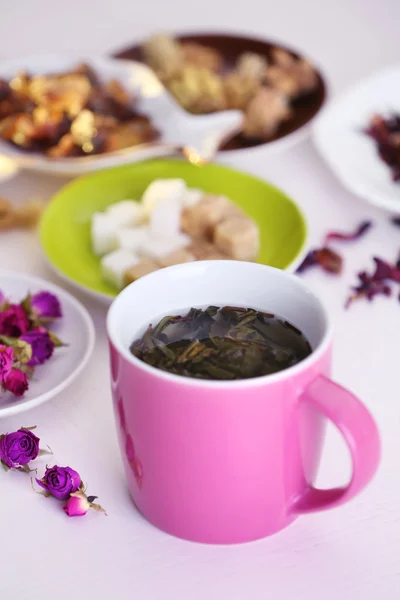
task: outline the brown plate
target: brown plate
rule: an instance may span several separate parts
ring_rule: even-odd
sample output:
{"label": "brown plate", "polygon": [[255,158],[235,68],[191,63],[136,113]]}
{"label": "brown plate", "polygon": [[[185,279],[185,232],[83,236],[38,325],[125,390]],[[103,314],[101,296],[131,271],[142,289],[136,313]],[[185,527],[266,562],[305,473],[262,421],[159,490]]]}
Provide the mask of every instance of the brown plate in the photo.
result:
{"label": "brown plate", "polygon": [[[276,134],[269,141],[259,140],[249,140],[239,134],[227,141],[220,150],[237,150],[271,143],[293,133],[311,121],[321,108],[326,98],[327,91],[325,82],[321,74],[318,70],[318,87],[313,93],[295,100],[292,104],[293,117],[287,121],[281,124]],[[190,33],[182,35],[178,34],[176,36],[179,41],[186,42],[194,42],[206,45],[215,49],[223,55],[227,70],[233,69],[237,59],[243,52],[256,52],[270,58],[272,49],[281,48],[287,51],[297,58],[302,56],[298,53],[285,46],[271,42],[248,37],[225,34]],[[134,45],[114,54],[113,57],[144,62],[140,45]]]}

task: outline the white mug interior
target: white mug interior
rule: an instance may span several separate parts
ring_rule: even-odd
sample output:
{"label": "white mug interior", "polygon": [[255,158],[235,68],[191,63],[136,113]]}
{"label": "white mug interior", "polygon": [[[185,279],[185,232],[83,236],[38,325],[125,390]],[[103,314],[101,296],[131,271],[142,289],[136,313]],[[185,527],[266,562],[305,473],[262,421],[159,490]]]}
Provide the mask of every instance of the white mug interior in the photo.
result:
{"label": "white mug interior", "polygon": [[118,351],[130,361],[147,369],[155,370],[137,359],[130,353],[129,348],[133,341],[142,334],[150,323],[154,325],[165,315],[184,314],[190,307],[223,306],[227,305],[253,308],[274,314],[288,321],[300,330],[310,342],[313,352],[311,356],[321,352],[330,338],[330,328],[328,316],[321,302],[304,284],[300,278],[278,269],[260,264],[235,261],[199,261],[161,269],[140,279],[123,290],[114,301],[109,310],[107,320],[107,327],[109,338]]}

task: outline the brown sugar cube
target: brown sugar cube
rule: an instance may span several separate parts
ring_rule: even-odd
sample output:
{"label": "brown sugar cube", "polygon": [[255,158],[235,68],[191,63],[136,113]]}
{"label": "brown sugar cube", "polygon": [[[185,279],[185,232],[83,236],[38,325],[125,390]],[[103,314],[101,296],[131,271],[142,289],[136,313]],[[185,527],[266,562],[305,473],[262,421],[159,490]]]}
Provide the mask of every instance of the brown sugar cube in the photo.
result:
{"label": "brown sugar cube", "polygon": [[160,264],[162,267],[166,267],[179,264],[195,261],[196,259],[193,253],[188,250],[188,249],[184,248],[171,253],[164,257],[160,259]]}
{"label": "brown sugar cube", "polygon": [[216,228],[214,240],[216,245],[219,250],[225,253],[231,258],[236,260],[251,261],[255,260],[259,251],[259,231],[257,225],[251,220],[247,218],[240,218],[234,217],[221,222]]}
{"label": "brown sugar cube", "polygon": [[146,259],[135,265],[129,269],[125,272],[123,280],[124,286],[126,286],[140,278],[146,275],[159,269],[160,265],[154,261],[149,259]]}
{"label": "brown sugar cube", "polygon": [[194,42],[183,42],[181,46],[183,57],[185,62],[194,66],[204,68],[217,73],[223,66],[223,58],[221,53],[214,49]]}
{"label": "brown sugar cube", "polygon": [[32,201],[14,209],[15,226],[25,228],[34,227],[38,222],[43,211],[44,206],[43,203],[38,200],[32,200]]}
{"label": "brown sugar cube", "polygon": [[168,88],[182,106],[189,111],[195,113],[203,113],[212,112],[225,109],[226,105],[223,82],[222,78],[217,74],[209,70],[203,68],[187,65],[172,79],[168,83]]}
{"label": "brown sugar cube", "polygon": [[291,113],[287,98],[279,91],[271,88],[260,88],[247,107],[243,129],[243,133],[245,137],[254,138],[262,138],[267,139],[273,136],[281,123],[290,117]]}
{"label": "brown sugar cube", "polygon": [[146,62],[163,80],[167,80],[180,71],[183,65],[183,58],[181,46],[177,40],[171,36],[166,34],[157,34],[145,41],[142,46],[142,51]]}
{"label": "brown sugar cube", "polygon": [[238,72],[233,72],[224,77],[224,88],[227,107],[233,109],[245,110],[245,109],[260,87],[260,83],[257,79],[244,75]]}
{"label": "brown sugar cube", "polygon": [[188,251],[193,254],[196,260],[202,260],[208,254],[213,251],[214,246],[209,241],[202,239],[193,239],[191,244],[187,248]]}
{"label": "brown sugar cube", "polygon": [[193,240],[192,244],[187,249],[195,256],[196,260],[214,260],[218,259],[220,260],[229,258],[226,254],[219,250],[215,245],[208,242],[204,240]]}
{"label": "brown sugar cube", "polygon": [[264,74],[267,67],[267,60],[262,56],[256,53],[250,52],[245,52],[239,56],[237,63],[237,70],[240,75],[253,79],[259,82],[264,78]]}
{"label": "brown sugar cube", "polygon": [[195,206],[185,208],[182,213],[181,224],[181,229],[190,236],[196,238],[201,238],[212,239],[216,225],[224,219],[234,215],[238,216],[242,214],[239,208],[230,201],[225,196],[221,196],[206,194]]}
{"label": "brown sugar cube", "polygon": [[289,97],[294,98],[313,92],[318,85],[318,76],[317,72],[313,66],[308,60],[295,58],[285,51],[276,48],[273,52],[273,64],[265,69],[265,77],[267,84]]}

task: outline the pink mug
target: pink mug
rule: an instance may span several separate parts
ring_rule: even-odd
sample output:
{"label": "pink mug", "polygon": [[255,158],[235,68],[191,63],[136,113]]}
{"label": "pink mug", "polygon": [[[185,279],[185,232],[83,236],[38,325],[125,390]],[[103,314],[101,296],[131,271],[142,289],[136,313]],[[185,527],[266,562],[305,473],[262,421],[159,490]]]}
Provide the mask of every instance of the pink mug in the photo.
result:
{"label": "pink mug", "polygon": [[[112,391],[121,449],[130,492],[137,508],[152,524],[173,535],[197,542],[214,543],[241,543],[268,536],[284,528],[302,514],[334,507],[351,499],[365,487],[376,471],[380,456],[380,439],[375,422],[366,408],[354,395],[330,379],[332,334],[327,314],[318,298],[309,291],[300,278],[264,265],[231,261],[206,261],[185,264],[163,269],[145,277],[127,287],[112,303],[107,320],[111,359]],[[150,323],[156,323],[162,315],[183,313],[191,306],[205,307],[209,305],[250,307],[282,316],[302,331],[310,341],[313,351],[306,359],[294,366],[275,374],[238,381],[210,381],[187,378],[167,373],[147,365],[130,354],[129,346]],[[353,471],[350,483],[339,488],[319,489],[313,486],[321,455],[324,436],[324,417],[332,421],[343,435],[352,456]]]}

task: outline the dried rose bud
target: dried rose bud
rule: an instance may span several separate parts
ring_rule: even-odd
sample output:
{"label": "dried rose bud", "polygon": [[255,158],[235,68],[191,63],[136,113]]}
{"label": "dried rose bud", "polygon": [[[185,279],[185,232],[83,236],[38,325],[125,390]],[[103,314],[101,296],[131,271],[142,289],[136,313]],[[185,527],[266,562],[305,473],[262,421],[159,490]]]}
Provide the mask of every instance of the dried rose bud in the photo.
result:
{"label": "dried rose bud", "polygon": [[54,349],[54,344],[51,339],[49,333],[45,330],[41,330],[37,329],[37,330],[30,331],[19,338],[30,345],[32,349],[32,355],[28,363],[27,361],[28,366],[35,366],[40,365],[47,361],[52,356]]}
{"label": "dried rose bud", "polygon": [[4,378],[3,383],[3,387],[8,391],[18,397],[22,396],[28,388],[28,382],[27,377],[25,373],[18,369],[12,369],[10,373]]}
{"label": "dried rose bud", "polygon": [[53,294],[46,291],[42,291],[35,294],[30,297],[30,305],[33,313],[37,318],[44,319],[48,321],[53,320],[62,316],[62,312],[60,303],[57,297]]}
{"label": "dried rose bud", "polygon": [[80,516],[84,516],[88,511],[90,507],[90,504],[86,495],[82,492],[74,492],[70,497],[66,504],[64,505],[63,509],[69,517]]}
{"label": "dried rose bud", "polygon": [[24,310],[20,305],[12,304],[7,309],[0,313],[0,334],[12,337],[18,337],[28,331],[30,325],[29,320]]}
{"label": "dried rose bud", "polygon": [[2,435],[0,441],[0,461],[9,469],[14,469],[19,470],[33,460],[36,459],[39,453],[39,445],[40,439],[28,429],[24,428],[20,428],[18,431]]}
{"label": "dried rose bud", "polygon": [[41,479],[36,479],[36,481],[45,491],[49,495],[53,496],[58,499],[63,500],[68,499],[71,494],[78,491],[82,483],[79,475],[76,471],[69,467],[60,467],[56,465],[47,469],[43,478]]}
{"label": "dried rose bud", "polygon": [[99,512],[102,512],[106,514],[105,510],[99,505],[93,502],[98,496],[88,496],[82,491],[78,491],[71,494],[67,502],[62,508],[69,517],[84,516],[88,511],[91,508]]}

